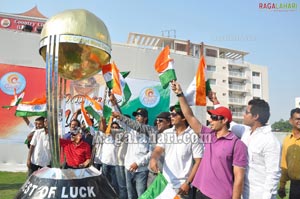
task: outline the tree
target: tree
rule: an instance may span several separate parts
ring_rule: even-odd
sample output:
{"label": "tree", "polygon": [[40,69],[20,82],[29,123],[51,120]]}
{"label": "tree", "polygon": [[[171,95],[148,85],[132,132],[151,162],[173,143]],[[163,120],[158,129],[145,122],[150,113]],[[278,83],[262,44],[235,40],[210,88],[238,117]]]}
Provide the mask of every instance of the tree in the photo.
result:
{"label": "tree", "polygon": [[289,122],[289,120],[283,121],[285,120],[281,119],[280,120],[276,122],[271,125],[273,131],[282,132],[290,132],[292,130],[292,126]]}

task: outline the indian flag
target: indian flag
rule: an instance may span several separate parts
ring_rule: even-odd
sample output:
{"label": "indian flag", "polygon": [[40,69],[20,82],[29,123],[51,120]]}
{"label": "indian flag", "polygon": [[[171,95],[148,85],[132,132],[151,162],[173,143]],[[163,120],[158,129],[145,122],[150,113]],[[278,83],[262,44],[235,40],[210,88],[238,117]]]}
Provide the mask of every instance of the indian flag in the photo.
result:
{"label": "indian flag", "polygon": [[175,72],[175,71],[173,68],[174,63],[173,59],[170,58],[170,51],[169,46],[166,46],[161,52],[157,58],[155,64],[155,70],[158,72],[160,81],[161,81],[162,86],[165,90],[168,86],[170,81],[175,80],[176,82],[177,78]]}
{"label": "indian flag", "polygon": [[198,68],[196,75],[191,83],[188,88],[185,96],[189,105],[192,106],[192,105],[201,106],[206,106],[206,97],[209,91],[211,91],[210,85],[208,79],[206,82],[205,73],[205,68],[206,64],[204,56],[202,55],[200,59],[199,65]]}
{"label": "indian flag", "polygon": [[105,104],[103,108],[103,117],[107,119],[105,119],[106,123],[109,123],[110,118],[112,113],[112,109],[113,111],[112,107],[108,106],[110,105]]}
{"label": "indian flag", "polygon": [[176,193],[174,189],[172,188],[171,184],[168,183],[164,176],[160,173],[159,172],[157,176],[155,179],[145,192],[137,199],[180,199],[180,198]]}
{"label": "indian flag", "polygon": [[129,99],[131,96],[131,92],[128,85],[125,80],[125,79],[122,75],[114,62],[103,66],[102,70],[103,76],[106,82],[108,88],[112,90],[110,91],[114,94],[122,97],[122,103],[119,105],[121,106],[125,104]]}
{"label": "indian flag", "polygon": [[81,112],[82,112],[85,123],[89,126],[93,126],[92,125],[90,122],[87,122],[90,120],[88,115],[87,114],[87,113],[95,119],[96,119],[97,122],[99,122],[101,117],[103,114],[103,109],[101,104],[92,98],[87,95],[85,95],[85,99],[83,104],[81,104]]}
{"label": "indian flag", "polygon": [[31,101],[27,102],[22,102],[18,104],[15,114],[16,116],[21,117],[39,116],[43,116],[46,117],[47,113],[46,97],[45,96],[42,98],[36,98]]}

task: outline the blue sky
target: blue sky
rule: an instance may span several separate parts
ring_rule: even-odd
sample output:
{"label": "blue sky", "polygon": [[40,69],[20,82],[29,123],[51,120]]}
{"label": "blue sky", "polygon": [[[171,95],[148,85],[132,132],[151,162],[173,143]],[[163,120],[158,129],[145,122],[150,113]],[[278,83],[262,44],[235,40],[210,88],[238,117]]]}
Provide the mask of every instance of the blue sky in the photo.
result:
{"label": "blue sky", "polygon": [[[251,63],[266,66],[268,67],[269,75],[269,101],[271,109],[271,116],[270,123],[277,121],[281,118],[287,120],[291,109],[295,107],[295,97],[300,97],[298,80],[300,72],[300,1],[275,0],[273,1],[259,1],[255,0],[247,1],[229,0],[225,1],[209,0],[186,0],[182,1],[170,0],[110,0],[106,1],[100,0],[1,0],[0,12],[11,13],[22,13],[37,5],[41,13],[48,17],[52,16],[67,9],[75,9],[80,8],[89,10],[103,20],[109,30],[112,42],[118,42],[125,43],[129,32],[135,32],[160,36],[163,30],[176,30],[176,38],[185,40],[189,40],[194,43],[203,42],[210,45],[213,45],[245,51],[250,53],[244,60]],[[259,3],[296,3],[297,7],[296,11],[281,12],[268,10],[259,9]]]}

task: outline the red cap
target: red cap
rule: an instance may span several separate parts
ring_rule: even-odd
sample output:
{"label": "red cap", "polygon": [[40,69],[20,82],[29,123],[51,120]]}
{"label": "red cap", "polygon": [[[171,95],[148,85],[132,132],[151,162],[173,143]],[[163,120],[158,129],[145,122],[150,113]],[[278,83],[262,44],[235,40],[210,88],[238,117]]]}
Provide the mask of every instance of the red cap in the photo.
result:
{"label": "red cap", "polygon": [[220,107],[219,107],[215,109],[209,110],[208,113],[211,114],[219,116],[223,116],[223,117],[228,119],[229,122],[233,121],[232,120],[232,114],[230,110],[227,108],[222,106]]}

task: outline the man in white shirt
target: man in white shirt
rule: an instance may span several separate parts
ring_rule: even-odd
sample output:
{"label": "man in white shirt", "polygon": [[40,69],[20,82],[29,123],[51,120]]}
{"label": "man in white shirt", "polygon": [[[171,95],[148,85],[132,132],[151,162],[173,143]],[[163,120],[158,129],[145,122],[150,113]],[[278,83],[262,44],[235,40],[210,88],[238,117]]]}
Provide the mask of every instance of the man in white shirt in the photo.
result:
{"label": "man in white shirt", "polygon": [[270,115],[270,109],[268,103],[261,99],[251,99],[248,103],[244,116],[244,123],[246,126],[237,125],[232,125],[232,132],[240,136],[242,141],[247,145],[248,149],[249,163],[246,172],[243,195],[243,199],[276,199],[277,189],[281,173],[280,168],[281,147],[279,141],[271,131],[271,127],[267,125]]}
{"label": "man in white shirt", "polygon": [[36,129],[34,134],[30,143],[30,148],[28,154],[27,162],[28,172],[28,176],[29,176],[35,171],[41,168],[46,166],[50,166],[51,156],[49,142],[49,137],[47,131],[43,128],[41,129]]}
{"label": "man in white shirt", "polygon": [[203,143],[201,143],[200,139],[189,126],[181,110],[179,105],[175,105],[170,107],[171,122],[173,127],[165,130],[161,135],[158,140],[158,142],[153,151],[150,161],[150,168],[155,172],[159,172],[158,161],[164,152],[164,161],[163,168],[162,172],[168,182],[172,184],[173,189],[179,194],[181,198],[189,198],[189,194],[193,194],[190,191],[190,185],[195,175],[201,160],[203,153]]}
{"label": "man in white shirt", "polygon": [[27,125],[30,133],[27,136],[26,141],[25,139],[25,144],[27,144],[29,150],[30,146],[30,143],[32,139],[34,133],[36,129],[48,128],[47,127],[47,119],[42,116],[35,119],[35,120],[34,124],[29,121],[28,117],[24,116],[25,117],[22,117],[25,122]]}
{"label": "man in white shirt", "polygon": [[100,156],[100,160],[102,164],[102,172],[105,177],[106,177],[113,187],[118,194],[119,191],[118,184],[117,180],[116,175],[117,155],[117,146],[115,142],[115,133],[113,133],[115,129],[120,129],[120,125],[116,122],[112,122],[111,125],[111,131],[108,135],[102,132],[100,132],[102,137],[103,137],[103,141],[102,148]]}

